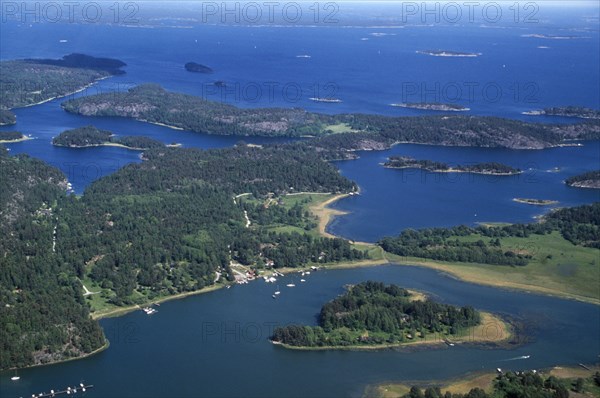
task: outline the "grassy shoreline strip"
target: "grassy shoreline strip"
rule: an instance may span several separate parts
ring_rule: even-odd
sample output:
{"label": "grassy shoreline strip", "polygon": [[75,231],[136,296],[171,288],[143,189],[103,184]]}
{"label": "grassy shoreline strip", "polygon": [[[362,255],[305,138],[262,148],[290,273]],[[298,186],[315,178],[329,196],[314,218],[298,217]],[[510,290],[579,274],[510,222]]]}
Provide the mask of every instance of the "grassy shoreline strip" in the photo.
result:
{"label": "grassy shoreline strip", "polygon": [[[397,398],[409,393],[412,386],[417,386],[421,388],[434,387],[439,387],[443,392],[449,391],[453,394],[466,394],[472,389],[479,388],[489,393],[493,388],[493,383],[499,373],[493,371],[480,371],[465,374],[464,376],[443,380],[429,380],[425,381],[419,380],[414,381],[392,382],[387,382],[369,386],[365,390],[365,396],[384,398]],[[539,372],[542,377],[554,376],[563,379],[568,379],[582,377],[591,377],[596,371],[600,371],[600,366],[596,365],[587,370],[580,367],[563,367],[557,366],[540,370]]]}

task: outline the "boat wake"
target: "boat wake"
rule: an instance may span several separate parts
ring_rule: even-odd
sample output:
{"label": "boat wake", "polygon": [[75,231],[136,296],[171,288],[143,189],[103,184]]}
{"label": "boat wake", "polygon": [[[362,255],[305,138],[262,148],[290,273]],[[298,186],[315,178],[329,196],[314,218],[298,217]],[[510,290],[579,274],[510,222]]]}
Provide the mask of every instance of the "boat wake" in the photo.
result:
{"label": "boat wake", "polygon": [[532,356],[528,355],[523,355],[525,356],[520,356],[503,360],[501,361],[510,361],[521,360],[528,359]]}

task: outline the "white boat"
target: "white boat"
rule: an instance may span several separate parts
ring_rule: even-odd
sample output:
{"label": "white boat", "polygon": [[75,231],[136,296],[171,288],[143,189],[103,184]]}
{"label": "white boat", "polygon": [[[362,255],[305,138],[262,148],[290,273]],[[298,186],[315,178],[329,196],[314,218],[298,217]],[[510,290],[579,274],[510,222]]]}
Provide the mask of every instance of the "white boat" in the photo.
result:
{"label": "white boat", "polygon": [[306,280],[305,279],[301,279],[300,282],[306,282]]}
{"label": "white boat", "polygon": [[286,285],[288,287],[295,287],[295,284],[291,283]]}
{"label": "white boat", "polygon": [[11,377],[12,382],[13,381],[16,381],[20,379],[20,377],[18,376],[15,376]]}
{"label": "white boat", "polygon": [[151,315],[157,312],[157,310],[153,308],[148,307],[144,307],[146,308],[143,308],[143,310],[147,315]]}
{"label": "white boat", "polygon": [[306,275],[310,275],[310,271],[306,271],[305,273]]}

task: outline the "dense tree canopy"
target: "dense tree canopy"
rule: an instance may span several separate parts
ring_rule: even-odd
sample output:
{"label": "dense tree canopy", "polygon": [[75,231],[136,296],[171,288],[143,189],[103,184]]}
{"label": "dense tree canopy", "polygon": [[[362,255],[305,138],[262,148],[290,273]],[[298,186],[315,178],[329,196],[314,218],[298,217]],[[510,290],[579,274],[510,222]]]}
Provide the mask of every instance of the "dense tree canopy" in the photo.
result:
{"label": "dense tree canopy", "polygon": [[422,338],[429,333],[454,334],[467,327],[479,324],[481,315],[470,307],[458,307],[437,303],[431,300],[412,300],[408,291],[395,285],[386,285],[379,282],[367,281],[349,288],[347,292],[323,306],[319,316],[319,325],[315,327],[292,325],[275,329],[272,337],[273,341],[293,346],[314,347],[362,345],[392,343],[396,343],[416,338],[418,332]]}
{"label": "dense tree canopy", "polygon": [[[0,153],[0,214],[3,238],[0,243],[0,304],[1,368],[37,364],[85,354],[102,346],[104,339],[98,324],[89,318],[89,308],[83,296],[82,281],[87,280],[102,287],[102,300],[116,306],[147,302],[153,298],[200,289],[216,282],[219,274],[233,280],[232,261],[252,267],[264,266],[268,259],[275,267],[296,267],[312,263],[362,259],[367,253],[355,250],[346,240],[317,237],[308,233],[274,231],[268,227],[273,223],[287,223],[310,229],[314,219],[297,206],[264,208],[259,201],[235,199],[236,194],[250,192],[251,199],[302,191],[331,192],[348,192],[355,189],[355,185],[340,175],[335,168],[315,155],[294,152],[284,147],[260,148],[239,147],[207,151],[191,149],[158,148],[145,152],[145,162],[130,165],[93,183],[80,198],[66,195],[67,181],[59,171],[27,156],[9,157],[5,148]],[[253,219],[252,226],[246,225],[245,212]]]}

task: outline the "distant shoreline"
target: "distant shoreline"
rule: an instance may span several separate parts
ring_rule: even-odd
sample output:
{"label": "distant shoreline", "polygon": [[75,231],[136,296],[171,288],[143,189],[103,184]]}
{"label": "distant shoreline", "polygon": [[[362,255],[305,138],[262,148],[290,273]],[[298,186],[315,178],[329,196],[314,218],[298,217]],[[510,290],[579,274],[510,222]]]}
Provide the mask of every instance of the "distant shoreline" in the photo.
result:
{"label": "distant shoreline", "polygon": [[478,57],[482,55],[482,53],[477,53],[461,52],[446,50],[417,50],[416,53],[426,55],[438,57],[454,57],[473,58]]}
{"label": "distant shoreline", "polygon": [[43,104],[57,99],[61,99],[69,96],[83,91],[91,87],[99,82],[108,78],[112,77],[112,75],[108,75],[110,76],[105,76],[97,79],[90,83],[72,92],[66,93],[66,94],[53,97],[34,103],[22,106],[11,108],[12,109],[17,109],[26,108],[34,106]]}

